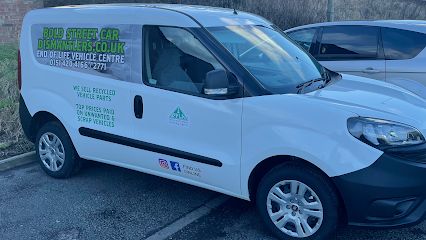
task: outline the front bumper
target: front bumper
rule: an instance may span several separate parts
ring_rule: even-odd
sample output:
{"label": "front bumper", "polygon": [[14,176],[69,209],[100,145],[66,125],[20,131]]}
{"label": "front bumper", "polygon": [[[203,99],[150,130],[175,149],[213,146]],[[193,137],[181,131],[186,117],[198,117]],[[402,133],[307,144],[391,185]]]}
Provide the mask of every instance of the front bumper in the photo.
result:
{"label": "front bumper", "polygon": [[341,194],[346,210],[348,222],[351,225],[369,227],[397,227],[416,224],[422,221],[426,216],[426,164],[416,160],[410,161],[394,154],[384,154],[372,165],[364,169],[358,171],[333,178],[333,179]]}

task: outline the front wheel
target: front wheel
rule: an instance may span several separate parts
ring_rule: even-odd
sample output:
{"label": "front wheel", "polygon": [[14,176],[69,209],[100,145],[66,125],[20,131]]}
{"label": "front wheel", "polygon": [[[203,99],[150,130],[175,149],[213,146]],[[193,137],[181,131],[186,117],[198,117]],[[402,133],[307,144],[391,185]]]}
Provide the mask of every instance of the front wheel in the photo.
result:
{"label": "front wheel", "polygon": [[300,239],[313,240],[331,239],[331,236],[335,234],[338,223],[339,211],[339,201],[334,189],[326,177],[314,170],[297,164],[284,164],[273,169],[265,175],[259,184],[256,197],[257,207],[263,220],[271,230],[279,239],[290,240]]}

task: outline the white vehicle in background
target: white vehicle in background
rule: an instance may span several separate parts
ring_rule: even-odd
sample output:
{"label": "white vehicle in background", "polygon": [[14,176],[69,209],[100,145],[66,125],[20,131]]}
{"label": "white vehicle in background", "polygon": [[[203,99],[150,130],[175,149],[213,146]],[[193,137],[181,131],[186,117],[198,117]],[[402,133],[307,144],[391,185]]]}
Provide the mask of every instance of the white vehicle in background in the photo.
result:
{"label": "white vehicle in background", "polygon": [[60,7],[30,11],[24,18],[20,42],[19,74],[21,123],[27,137],[34,142],[41,167],[48,175],[58,178],[70,177],[77,172],[84,158],[127,168],[190,184],[247,200],[255,201],[262,219],[275,235],[282,239],[330,239],[340,224],[374,227],[392,227],[418,223],[424,219],[426,210],[426,102],[414,94],[391,84],[349,75],[341,75],[326,69],[267,20],[251,14],[227,9],[178,5],[119,4]]}
{"label": "white vehicle in background", "polygon": [[289,36],[300,44],[308,51],[324,66],[329,69],[337,72],[350,74],[384,81],[398,85],[411,91],[426,99],[426,21],[402,20],[381,20],[379,21],[351,21],[319,23],[296,27],[285,31]]}

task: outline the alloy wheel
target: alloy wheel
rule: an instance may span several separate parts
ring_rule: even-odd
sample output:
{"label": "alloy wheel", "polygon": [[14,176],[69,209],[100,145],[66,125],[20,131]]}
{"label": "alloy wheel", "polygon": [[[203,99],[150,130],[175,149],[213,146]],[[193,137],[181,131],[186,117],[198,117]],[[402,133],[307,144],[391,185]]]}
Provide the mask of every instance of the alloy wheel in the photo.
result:
{"label": "alloy wheel", "polygon": [[267,210],[270,218],[277,228],[289,236],[299,238],[303,238],[311,236],[317,232],[321,226],[324,217],[323,206],[317,194],[308,186],[300,181],[292,180],[286,180],[278,183],[271,188],[267,197]]}
{"label": "alloy wheel", "polygon": [[45,167],[49,170],[53,172],[59,171],[63,166],[65,159],[65,151],[62,143],[60,139],[53,133],[47,132],[40,137],[38,149],[40,158]]}

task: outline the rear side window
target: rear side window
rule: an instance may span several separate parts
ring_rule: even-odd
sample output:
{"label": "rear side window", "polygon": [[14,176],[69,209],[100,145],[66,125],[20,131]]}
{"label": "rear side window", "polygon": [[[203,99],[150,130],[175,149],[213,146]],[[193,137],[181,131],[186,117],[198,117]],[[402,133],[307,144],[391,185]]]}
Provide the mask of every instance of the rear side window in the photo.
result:
{"label": "rear side window", "polygon": [[421,33],[404,30],[388,28],[382,28],[382,36],[385,55],[387,60],[399,60],[410,59],[415,57],[425,48],[426,44],[426,35]]}
{"label": "rear side window", "polygon": [[319,57],[322,60],[338,60],[367,59],[372,59],[377,58],[378,50],[379,28],[367,26],[334,26],[332,27],[324,27],[323,30],[320,48]]}
{"label": "rear side window", "polygon": [[310,51],[315,35],[316,31],[316,29],[312,28],[310,29],[308,29],[300,30],[288,33],[288,36],[297,42],[304,48],[308,51]]}

